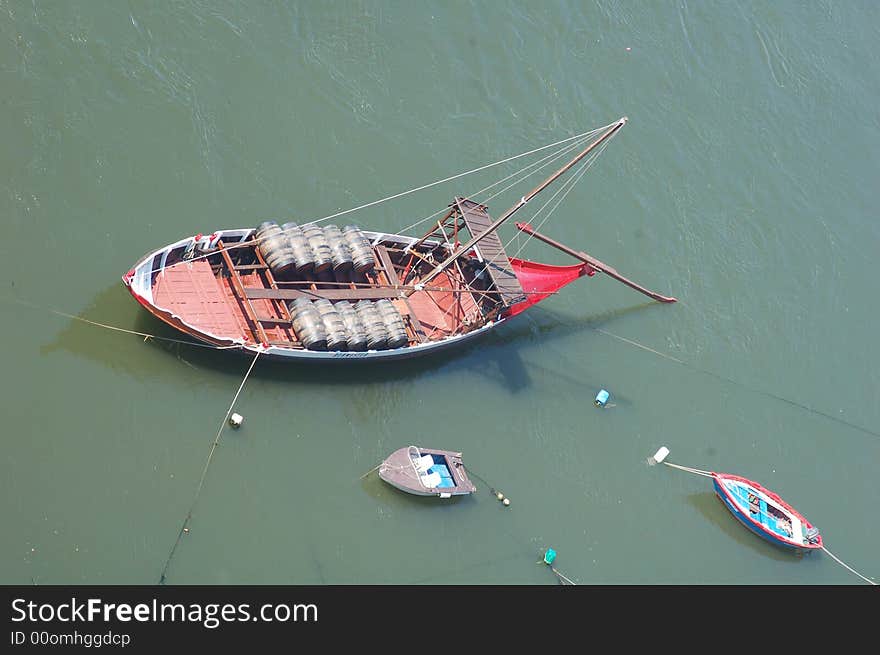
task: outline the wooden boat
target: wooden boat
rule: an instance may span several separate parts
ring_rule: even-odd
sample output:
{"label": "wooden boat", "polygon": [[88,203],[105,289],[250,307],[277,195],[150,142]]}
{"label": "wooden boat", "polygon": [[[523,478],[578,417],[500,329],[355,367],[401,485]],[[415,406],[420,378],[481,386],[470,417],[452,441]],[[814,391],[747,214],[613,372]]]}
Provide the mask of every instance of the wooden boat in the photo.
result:
{"label": "wooden boat", "polygon": [[690,473],[712,479],[716,495],[734,516],[751,531],[773,544],[799,554],[820,550],[824,551],[836,562],[870,584],[877,585],[875,581],[861,574],[846,564],[827,549],[822,536],[817,528],[778,495],[752,480],[736,475],[703,470],[666,461],[670,451],[665,445],[646,461],[652,466],[660,463]]}
{"label": "wooden boat", "polygon": [[441,498],[472,494],[477,490],[468,477],[462,461],[462,453],[415,446],[411,445],[394,451],[378,467],[378,476],[389,484],[407,493],[422,496],[437,496]]}
{"label": "wooden boat", "polygon": [[651,465],[662,463],[673,468],[712,479],[715,493],[725,506],[740,522],[757,535],[774,544],[800,552],[807,552],[823,548],[823,539],[818,529],[778,495],[754,481],[741,476],[704,470],[665,461],[669,453],[669,449],[663,445],[647,462]]}
{"label": "wooden boat", "polygon": [[819,531],[801,514],[787,503],[778,495],[756,482],[740,476],[723,473],[711,472],[713,477],[713,485],[717,495],[732,514],[751,531],[773,544],[803,552],[821,549],[824,541]]}
{"label": "wooden boat", "polygon": [[153,315],[195,339],[215,347],[293,361],[391,359],[422,355],[468,342],[493,329],[577,279],[600,271],[661,302],[675,301],[638,285],[597,259],[556,242],[525,223],[517,223],[517,229],[580,260],[575,265],[550,265],[509,256],[496,230],[540,192],[581,161],[572,179],[576,181],[607,143],[627,121],[623,118],[575,143],[582,150],[497,219],[490,218],[487,204],[457,195],[431,228],[420,237],[366,230],[355,226],[317,225],[326,218],[303,224],[266,221],[256,227],[217,230],[209,235],[192,235],[146,254],[121,278],[133,297]]}

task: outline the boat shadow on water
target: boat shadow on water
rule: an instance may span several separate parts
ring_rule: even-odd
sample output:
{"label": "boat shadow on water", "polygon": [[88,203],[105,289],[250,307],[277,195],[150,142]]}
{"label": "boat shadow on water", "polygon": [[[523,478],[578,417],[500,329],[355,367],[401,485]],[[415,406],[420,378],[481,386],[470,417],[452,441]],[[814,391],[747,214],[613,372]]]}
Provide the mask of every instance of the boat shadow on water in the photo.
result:
{"label": "boat shadow on water", "polygon": [[[522,355],[536,351],[558,339],[589,332],[625,315],[657,305],[650,302],[588,316],[574,317],[538,306],[527,316],[520,316],[460,347],[407,359],[387,361],[324,360],[320,362],[299,361],[294,363],[262,359],[250,374],[255,378],[286,384],[319,384],[341,386],[413,380],[430,373],[450,374],[473,373],[498,383],[513,394],[529,389],[533,385],[530,370],[548,368],[522,359]],[[138,379],[149,379],[167,374],[169,361],[173,359],[195,371],[207,370],[234,376],[242,375],[251,357],[250,353],[226,352],[186,343],[187,338],[137,305],[132,305],[129,294],[122,285],[114,284],[98,294],[88,306],[77,314],[78,320],[59,316],[62,327],[54,340],[39,349],[43,355],[62,350],[125,372]],[[593,381],[567,376],[564,371],[552,370],[553,374],[591,390],[598,387]],[[106,326],[156,336],[148,339],[122,332],[110,333]],[[616,401],[625,403],[627,399],[617,396]]]}
{"label": "boat shadow on water", "polygon": [[691,506],[695,507],[706,520],[719,528],[734,541],[774,560],[787,562],[800,560],[804,554],[787,551],[765,541],[748,530],[733,517],[714,492],[701,492],[687,495],[686,500]]}

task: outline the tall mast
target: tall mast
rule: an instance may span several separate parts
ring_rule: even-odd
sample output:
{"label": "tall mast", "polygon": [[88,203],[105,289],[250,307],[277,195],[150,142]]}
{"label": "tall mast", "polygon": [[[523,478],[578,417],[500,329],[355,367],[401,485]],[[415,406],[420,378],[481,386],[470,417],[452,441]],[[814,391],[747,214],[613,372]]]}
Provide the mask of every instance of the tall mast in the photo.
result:
{"label": "tall mast", "polygon": [[[528,202],[586,156],[596,147],[607,140],[626,124],[628,117],[622,117],[604,132],[601,137],[592,143],[561,168],[537,186],[490,225],[485,232],[472,238],[420,280],[417,286],[426,285],[463,254],[469,251],[481,240],[488,235],[494,232],[506,221]],[[406,291],[406,296],[412,295],[413,291]]]}

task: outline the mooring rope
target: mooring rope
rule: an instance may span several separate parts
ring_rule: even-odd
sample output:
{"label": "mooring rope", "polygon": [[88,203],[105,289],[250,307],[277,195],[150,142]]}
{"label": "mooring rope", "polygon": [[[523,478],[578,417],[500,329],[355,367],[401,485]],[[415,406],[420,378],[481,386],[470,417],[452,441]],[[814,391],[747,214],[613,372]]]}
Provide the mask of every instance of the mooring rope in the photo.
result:
{"label": "mooring rope", "polygon": [[215,438],[213,442],[196,489],[195,495],[170,552],[161,573],[159,584],[164,584],[166,578],[167,570],[179,544],[183,534],[188,533],[188,525],[194,509],[199,497],[210,465],[221,435],[224,428],[237,399],[243,388],[261,353],[259,350],[254,357],[236,393],[225,414]]}
{"label": "mooring rope", "polygon": [[661,357],[668,359],[684,366],[689,366],[684,361],[671,356],[634,341],[618,335],[616,335],[600,328],[593,327],[594,330],[611,337],[622,341],[655,354]]}
{"label": "mooring rope", "polygon": [[599,328],[590,326],[593,330],[642,349],[674,362],[694,371],[711,376],[756,394],[766,396],[786,403],[814,414],[816,414],[856,430],[873,436],[880,437],[880,433],[833,415],[765,390],[756,389],[734,379],[700,368],[682,360],[649,347],[645,345]]}
{"label": "mooring rope", "polygon": [[127,329],[91,320],[48,307],[41,307],[14,297],[13,301],[33,309],[44,310],[54,314],[86,323],[95,326],[105,328],[110,330],[144,337],[144,339],[153,339],[217,350],[234,349],[240,346],[217,346],[195,342],[195,341],[175,339]]}
{"label": "mooring rope", "polygon": [[479,475],[467,466],[462,463],[462,468],[464,468],[468,475],[472,475],[482,482],[492,494],[492,495],[497,497],[498,492],[496,488],[488,483],[484,478]]}
{"label": "mooring rope", "polygon": [[551,571],[561,579],[570,585],[576,586],[576,583],[569,578],[564,575],[555,568],[556,567],[551,566]]}
{"label": "mooring rope", "polygon": [[688,472],[692,473],[706,477],[714,478],[715,477],[711,472],[689,467],[684,466],[664,461],[662,463],[668,466]]}
{"label": "mooring rope", "polygon": [[872,585],[876,585],[878,583],[864,576],[856,571],[846,564],[832,553],[823,545],[821,549],[825,552],[837,562],[845,568],[854,574],[867,582]]}

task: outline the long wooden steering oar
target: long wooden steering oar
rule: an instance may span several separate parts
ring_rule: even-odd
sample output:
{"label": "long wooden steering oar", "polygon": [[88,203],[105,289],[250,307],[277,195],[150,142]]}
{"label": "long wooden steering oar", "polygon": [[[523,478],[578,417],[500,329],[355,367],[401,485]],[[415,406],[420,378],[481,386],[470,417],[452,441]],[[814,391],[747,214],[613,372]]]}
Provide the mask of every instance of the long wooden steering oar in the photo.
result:
{"label": "long wooden steering oar", "polygon": [[519,230],[544,242],[587,264],[593,269],[600,271],[655,300],[666,303],[677,302],[676,298],[662,295],[645,288],[621,275],[617,270],[581,251],[577,251],[538,232],[528,223],[516,222],[516,226]]}

